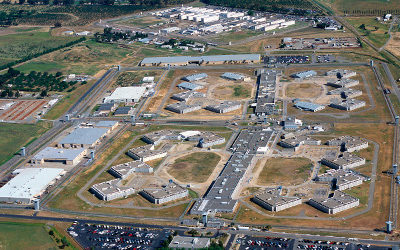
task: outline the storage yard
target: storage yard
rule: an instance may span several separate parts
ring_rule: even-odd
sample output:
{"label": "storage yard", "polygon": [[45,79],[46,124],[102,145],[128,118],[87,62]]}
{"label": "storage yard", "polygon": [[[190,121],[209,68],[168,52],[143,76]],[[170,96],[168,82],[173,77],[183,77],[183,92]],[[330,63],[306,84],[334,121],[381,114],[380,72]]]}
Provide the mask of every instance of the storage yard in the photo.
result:
{"label": "storage yard", "polygon": [[29,123],[33,123],[47,112],[49,104],[49,100],[42,99],[26,100],[22,100],[18,99],[18,100],[11,99],[9,100],[0,100],[0,121],[16,122]]}

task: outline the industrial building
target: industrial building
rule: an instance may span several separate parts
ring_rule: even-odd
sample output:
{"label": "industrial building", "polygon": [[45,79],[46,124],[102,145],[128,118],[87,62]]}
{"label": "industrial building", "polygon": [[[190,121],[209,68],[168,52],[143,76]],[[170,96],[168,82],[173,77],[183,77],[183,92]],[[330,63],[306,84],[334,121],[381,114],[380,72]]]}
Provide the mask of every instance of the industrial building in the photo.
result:
{"label": "industrial building", "polygon": [[165,109],[179,114],[184,114],[198,110],[199,110],[203,107],[201,105],[197,104],[190,105],[185,102],[177,102],[179,103],[175,103],[167,105]]}
{"label": "industrial building", "polygon": [[130,87],[118,87],[111,95],[104,98],[103,103],[126,103],[126,104],[139,102],[140,98],[142,98],[146,91],[146,87],[136,86],[132,86]]}
{"label": "industrial building", "polygon": [[252,200],[253,202],[270,211],[277,212],[287,209],[294,206],[300,205],[302,202],[301,198],[296,197],[292,197],[282,196],[281,193],[281,189],[267,189],[266,191],[253,197]]}
{"label": "industrial building", "polygon": [[321,140],[316,139],[305,136],[297,136],[299,137],[295,137],[284,139],[278,143],[280,144],[279,145],[285,148],[293,148],[296,152],[298,148],[303,145],[321,145]]}
{"label": "industrial building", "polygon": [[205,94],[200,92],[192,91],[185,91],[187,92],[182,92],[175,94],[174,94],[170,97],[175,100],[182,101],[187,101],[191,99],[204,98],[205,96]]}
{"label": "industrial building", "polygon": [[339,95],[343,98],[354,98],[362,95],[362,91],[361,90],[357,90],[349,88],[342,87],[340,88],[339,88],[332,90],[328,92],[328,95]]}
{"label": "industrial building", "polygon": [[264,71],[266,70],[261,70],[258,77],[258,85],[256,97],[256,106],[254,111],[257,116],[263,116],[270,115],[274,113],[275,105],[276,86],[277,76],[278,72],[273,70]]}
{"label": "industrial building", "polygon": [[326,198],[316,198],[310,199],[309,204],[322,211],[323,212],[330,214],[335,214],[358,206],[359,204],[359,199],[340,191],[333,191],[335,192],[328,197]]}
{"label": "industrial building", "polygon": [[199,142],[199,147],[204,148],[208,148],[213,146],[218,145],[225,143],[225,138],[216,134],[209,132],[203,132],[199,137],[200,137]]}
{"label": "industrial building", "polygon": [[333,108],[336,108],[341,110],[350,111],[361,108],[366,106],[366,102],[361,100],[353,99],[347,99],[343,100],[337,99],[332,99],[331,102],[330,106]]}
{"label": "industrial building", "polygon": [[175,235],[168,247],[174,249],[174,248],[181,249],[205,249],[209,247],[210,245],[210,238],[200,237],[202,238],[197,237],[193,237],[181,236],[177,235],[176,237]]}
{"label": "industrial building", "polygon": [[341,154],[331,154],[322,159],[321,162],[323,164],[334,169],[349,169],[364,165],[366,163],[365,159],[356,155],[348,153],[349,152],[344,152]]}
{"label": "industrial building", "polygon": [[44,164],[45,162],[56,163],[60,163],[68,165],[75,165],[79,163],[87,153],[87,149],[83,148],[60,148],[46,147],[34,156],[32,157],[31,162],[33,164]]}
{"label": "industrial building", "polygon": [[246,81],[250,80],[250,78],[238,73],[237,73],[226,72],[222,74],[221,77],[228,80],[237,81]]}
{"label": "industrial building", "polygon": [[324,107],[326,106],[322,105],[313,103],[310,102],[298,101],[294,103],[294,106],[299,109],[306,111],[310,111],[315,112],[320,111],[326,108]]}
{"label": "industrial building", "polygon": [[106,128],[88,128],[84,127],[86,128],[77,128],[58,142],[58,147],[69,148],[89,147],[93,147],[105,136],[109,133],[110,129]]}
{"label": "industrial building", "polygon": [[190,91],[199,90],[203,88],[203,86],[201,85],[189,82],[183,82],[177,85],[177,87],[181,89],[190,90]]}
{"label": "industrial building", "polygon": [[298,72],[292,75],[293,78],[296,78],[303,79],[312,77],[317,76],[317,72],[313,70],[309,70],[309,71]]}
{"label": "industrial building", "polygon": [[209,105],[204,108],[208,110],[217,113],[227,113],[241,108],[241,103],[236,101],[224,101],[219,104],[213,105]]}
{"label": "industrial building", "polygon": [[197,73],[199,74],[194,74],[183,77],[182,80],[190,82],[201,80],[206,78],[209,76],[205,73]]}
{"label": "industrial building", "polygon": [[90,188],[90,191],[97,197],[102,200],[109,201],[120,198],[126,197],[135,193],[135,189],[131,187],[122,187],[120,181],[122,180],[118,179],[113,179],[115,180],[106,181],[101,183],[95,184]]}
{"label": "industrial building", "polygon": [[327,145],[332,146],[340,146],[342,151],[352,152],[361,150],[369,147],[368,141],[359,137],[351,136],[345,135],[347,136],[341,136],[341,137],[330,140],[327,143]]}
{"label": "industrial building", "polygon": [[162,158],[166,156],[168,151],[164,148],[157,150],[154,149],[154,145],[147,145],[143,146],[130,149],[127,154],[131,157],[136,160],[139,160],[145,162],[154,160]]}
{"label": "industrial building", "polygon": [[328,76],[337,77],[338,75],[339,74],[341,78],[348,78],[356,76],[358,74],[355,71],[343,69],[335,69],[326,72],[326,76]]}
{"label": "industrial building", "polygon": [[148,57],[143,59],[140,64],[142,66],[183,66],[191,64],[207,65],[208,64],[244,64],[261,63],[261,54],[238,54],[236,55],[221,55],[205,56],[193,57],[187,56],[165,57]]}
{"label": "industrial building", "polygon": [[125,179],[134,173],[153,173],[153,168],[147,164],[141,161],[133,161],[129,162],[117,165],[111,167],[109,171],[112,175],[116,177],[116,178]]}
{"label": "industrial building", "polygon": [[161,143],[163,139],[164,140],[179,140],[183,139],[181,135],[178,131],[168,130],[161,130],[159,131],[155,131],[144,135],[141,139],[145,142],[149,144],[157,145]]}
{"label": "industrial building", "polygon": [[110,113],[111,112],[115,111],[116,107],[117,109],[117,104],[115,103],[104,103],[100,105],[95,113],[97,115],[105,115]]}
{"label": "industrial building", "polygon": [[126,116],[133,115],[134,109],[133,107],[129,106],[123,106],[125,107],[121,107],[117,108],[115,112],[114,111],[114,116]]}
{"label": "industrial building", "polygon": [[18,169],[12,172],[13,178],[0,188],[0,202],[30,204],[34,200],[42,195],[45,191],[49,185],[51,185],[65,173],[64,169],[52,168],[26,168],[24,169]]}
{"label": "industrial building", "polygon": [[161,204],[187,197],[189,195],[188,190],[173,182],[160,188],[152,189],[145,189],[139,193],[142,195],[142,196],[151,202],[155,204]]}
{"label": "industrial building", "polygon": [[94,126],[95,127],[102,128],[106,128],[110,130],[108,131],[112,131],[118,127],[119,123],[118,121],[98,121],[100,122],[96,122]]}
{"label": "industrial building", "polygon": [[363,182],[364,178],[357,174],[349,170],[345,170],[341,169],[337,170],[331,169],[332,170],[328,170],[325,174],[320,175],[316,177],[316,181],[321,182],[326,182],[330,183],[333,190],[337,190],[341,191],[352,188],[353,187],[361,185]]}
{"label": "industrial building", "polygon": [[345,78],[333,82],[333,81],[328,82],[327,84],[330,86],[338,88],[350,88],[358,85],[359,83],[359,81],[354,79]]}
{"label": "industrial building", "polygon": [[301,126],[303,125],[302,121],[293,117],[287,117],[282,123],[284,130],[296,130]]}

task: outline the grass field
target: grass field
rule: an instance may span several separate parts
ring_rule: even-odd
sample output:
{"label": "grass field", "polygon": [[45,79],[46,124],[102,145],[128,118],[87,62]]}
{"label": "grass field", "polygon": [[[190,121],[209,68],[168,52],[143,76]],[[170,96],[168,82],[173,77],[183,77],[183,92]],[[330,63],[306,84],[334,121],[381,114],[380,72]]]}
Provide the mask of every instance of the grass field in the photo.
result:
{"label": "grass field", "polygon": [[224,33],[212,39],[216,41],[225,43],[234,42],[246,39],[250,37],[262,34],[264,32],[259,32],[247,30],[245,31],[233,31],[226,33]]}
{"label": "grass field", "polygon": [[400,9],[400,0],[318,0],[318,2],[322,3],[327,6],[331,9],[342,14],[357,15],[363,15],[378,16],[385,13],[399,13]]}
{"label": "grass field", "polygon": [[0,138],[2,138],[0,141],[0,165],[8,160],[23,146],[31,142],[38,137],[48,129],[50,128],[50,124],[45,122],[40,122],[36,124],[20,124],[0,123]]}
{"label": "grass field", "polygon": [[198,183],[205,182],[211,174],[221,158],[220,156],[214,153],[206,152],[199,152],[197,153],[193,153],[189,155],[184,156],[175,160],[173,164],[168,167],[168,173],[175,177],[178,180],[182,182],[194,182]]}
{"label": "grass field", "polygon": [[249,98],[251,95],[251,90],[250,90],[239,84],[238,85],[232,86],[234,92],[233,95],[234,97],[243,98]]}
{"label": "grass field", "polygon": [[256,184],[263,185],[282,185],[283,182],[286,185],[294,185],[299,184],[307,180],[308,176],[309,177],[312,164],[310,160],[306,158],[270,158],[263,167],[262,171],[261,171]]}
{"label": "grass field", "polygon": [[[386,23],[382,23],[378,21],[373,17],[350,17],[352,18],[347,18],[347,21],[356,28],[359,33],[367,37],[372,43],[378,47],[382,47],[385,43],[389,38],[388,29],[389,31],[390,24]],[[365,25],[365,29],[364,29],[360,27],[363,23]]]}
{"label": "grass field", "polygon": [[144,16],[146,17],[133,18],[120,21],[119,21],[116,23],[121,24],[129,26],[133,26],[143,28],[148,27],[153,25],[162,23],[167,21],[166,19],[158,18],[154,16]]}
{"label": "grass field", "polygon": [[27,223],[7,222],[0,222],[0,249],[56,249],[57,246],[50,236],[45,228],[45,224],[31,224]]}

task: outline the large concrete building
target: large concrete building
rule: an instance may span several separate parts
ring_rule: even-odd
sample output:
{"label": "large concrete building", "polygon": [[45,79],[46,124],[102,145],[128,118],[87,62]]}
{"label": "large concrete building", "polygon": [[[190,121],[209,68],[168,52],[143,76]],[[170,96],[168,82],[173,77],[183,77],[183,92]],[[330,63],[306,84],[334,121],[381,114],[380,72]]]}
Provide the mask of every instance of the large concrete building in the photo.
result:
{"label": "large concrete building", "polygon": [[349,88],[359,85],[359,81],[354,79],[347,78],[343,78],[345,79],[342,79],[335,81],[328,82],[328,85],[338,88],[344,88],[342,87]]}
{"label": "large concrete building", "polygon": [[24,169],[18,169],[13,172],[14,177],[3,186],[0,189],[0,202],[30,204],[34,200],[40,197],[44,193],[48,186],[52,184],[63,175],[65,171],[63,169],[53,168],[26,168]]}
{"label": "large concrete building", "polygon": [[188,190],[175,183],[168,183],[170,184],[164,186],[160,188],[150,189],[145,189],[139,193],[143,196],[143,197],[147,199],[151,202],[157,204],[161,204],[187,197],[189,195]]}
{"label": "large concrete building", "polygon": [[328,95],[339,95],[343,98],[354,98],[362,95],[362,92],[363,91],[354,89],[346,88],[342,87],[344,88],[339,88],[332,90],[328,92]]}
{"label": "large concrete building", "polygon": [[189,237],[185,236],[177,236],[179,235],[175,236],[174,237],[168,247],[172,249],[205,249],[209,247],[210,245],[210,238]]}
{"label": "large concrete building", "polygon": [[93,147],[105,136],[109,133],[110,129],[108,128],[96,128],[98,127],[90,128],[87,127],[83,128],[77,128],[58,142],[58,147],[69,148],[89,147]]}
{"label": "large concrete building", "polygon": [[45,162],[56,163],[60,163],[68,165],[74,165],[78,164],[87,153],[87,149],[83,148],[59,148],[47,147],[41,151],[34,156],[31,160],[32,165],[33,164],[44,164]]}
{"label": "large concrete building", "polygon": [[326,72],[326,76],[338,77],[336,76],[340,75],[341,78],[348,78],[356,76],[358,74],[355,71],[343,69],[335,69]]}
{"label": "large concrete building", "polygon": [[295,206],[299,205],[303,202],[300,198],[296,197],[292,197],[282,196],[281,194],[281,190],[279,189],[269,189],[264,192],[253,197],[252,200],[254,202],[262,207],[266,209],[274,212],[278,212],[289,208]]}
{"label": "large concrete building", "polygon": [[331,197],[323,198],[316,198],[310,199],[309,204],[322,211],[323,212],[330,214],[334,214],[353,208],[358,206],[359,204],[359,199],[347,194],[340,191],[333,191],[335,192],[329,196]]}
{"label": "large concrete building", "polygon": [[305,145],[321,145],[321,140],[320,140],[305,136],[298,136],[296,137],[295,137],[284,139],[283,140],[279,142],[279,145],[285,148],[292,148],[296,151],[300,146]]}
{"label": "large concrete building", "polygon": [[328,141],[327,144],[329,146],[338,146],[342,148],[340,149],[344,151],[351,152],[358,151],[369,147],[368,141],[359,137],[351,136],[345,135],[347,136],[343,136]]}
{"label": "large concrete building", "polygon": [[111,95],[104,98],[103,102],[106,103],[134,103],[139,102],[140,98],[144,95],[146,91],[146,87],[136,86],[133,86],[129,87],[120,87],[115,90]]}
{"label": "large concrete building", "polygon": [[157,150],[154,149],[154,145],[146,145],[144,146],[138,147],[130,149],[127,154],[131,157],[136,160],[139,160],[145,162],[163,158],[163,157],[167,156],[167,154],[168,150],[164,148]]}
{"label": "large concrete building", "polygon": [[296,78],[303,79],[312,77],[317,76],[317,72],[313,70],[307,70],[309,71],[298,72],[292,75],[293,78]]}
{"label": "large concrete building", "polygon": [[96,184],[93,185],[90,189],[91,192],[97,197],[102,200],[109,201],[120,198],[126,197],[130,195],[135,193],[135,189],[131,187],[122,187],[121,182],[120,184],[121,179],[115,179],[113,180],[112,180]]}
{"label": "large concrete building", "polygon": [[365,159],[356,155],[351,154],[347,152],[343,152],[342,154],[338,154],[327,156],[321,160],[321,163],[325,165],[334,169],[349,169],[364,165],[365,163]]}
{"label": "large concrete building", "polygon": [[216,134],[209,132],[204,132],[200,134],[202,135],[197,136],[199,137],[199,147],[204,148],[208,148],[213,146],[218,145],[225,143],[225,138]]}
{"label": "large concrete building", "polygon": [[366,106],[366,102],[361,100],[353,99],[348,99],[344,100],[334,99],[333,101],[332,99],[330,106],[338,109],[348,111],[352,111]]}
{"label": "large concrete building", "polygon": [[219,104],[213,105],[209,105],[204,109],[217,113],[227,113],[241,108],[241,104],[240,102],[232,101],[224,101]]}
{"label": "large concrete building", "polygon": [[335,170],[331,169],[333,170],[328,170],[325,174],[319,175],[316,177],[316,181],[321,182],[325,182],[330,183],[333,190],[337,190],[341,191],[352,188],[353,187],[361,185],[363,182],[364,178],[357,174],[349,170]]}
{"label": "large concrete building", "polygon": [[188,75],[182,78],[182,80],[190,82],[194,81],[198,81],[206,78],[209,76],[205,73],[200,73],[196,74]]}
{"label": "large concrete building", "polygon": [[111,167],[109,171],[112,175],[116,177],[116,178],[125,179],[134,173],[153,173],[153,168],[147,164],[141,161],[133,161],[129,162],[117,165]]}
{"label": "large concrete building", "polygon": [[326,108],[324,107],[326,106],[314,103],[301,101],[298,101],[294,103],[294,106],[299,109],[307,111],[315,112],[320,111]]}
{"label": "large concrete building", "polygon": [[167,105],[165,109],[179,114],[184,114],[199,110],[203,107],[202,106],[198,104],[194,104],[192,105],[188,104],[185,102],[177,102],[179,103],[175,103]]}
{"label": "large concrete building", "polygon": [[275,109],[276,85],[278,72],[273,70],[261,70],[257,72],[258,76],[258,81],[255,110],[254,111],[257,116],[264,116],[273,114]]}
{"label": "large concrete building", "polygon": [[180,101],[185,101],[185,102],[191,99],[204,98],[206,94],[194,91],[184,91],[186,92],[182,92],[175,94],[172,95],[171,98],[172,99]]}

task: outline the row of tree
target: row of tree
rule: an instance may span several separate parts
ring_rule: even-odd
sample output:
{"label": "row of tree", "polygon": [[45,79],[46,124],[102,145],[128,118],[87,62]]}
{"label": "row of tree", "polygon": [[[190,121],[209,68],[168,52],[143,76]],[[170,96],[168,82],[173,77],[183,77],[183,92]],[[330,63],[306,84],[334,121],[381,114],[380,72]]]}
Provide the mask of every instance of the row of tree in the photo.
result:
{"label": "row of tree", "polygon": [[[50,5],[48,4],[57,5],[72,5],[76,4],[81,5],[87,4],[94,5],[113,5],[119,1],[115,0],[52,0],[54,1],[46,0],[18,0],[18,4],[42,5]],[[170,5],[184,4],[194,1],[192,0],[128,0],[129,4],[133,5],[144,6],[149,6],[160,7]],[[10,0],[3,0],[0,4],[11,4],[14,3]]]}
{"label": "row of tree", "polygon": [[114,42],[120,40],[134,40],[147,37],[149,36],[146,34],[141,33],[137,32],[134,33],[130,32],[113,32],[111,27],[109,27],[104,29],[103,33],[98,33],[98,32],[94,34],[95,40],[98,42],[105,43],[109,43]]}

